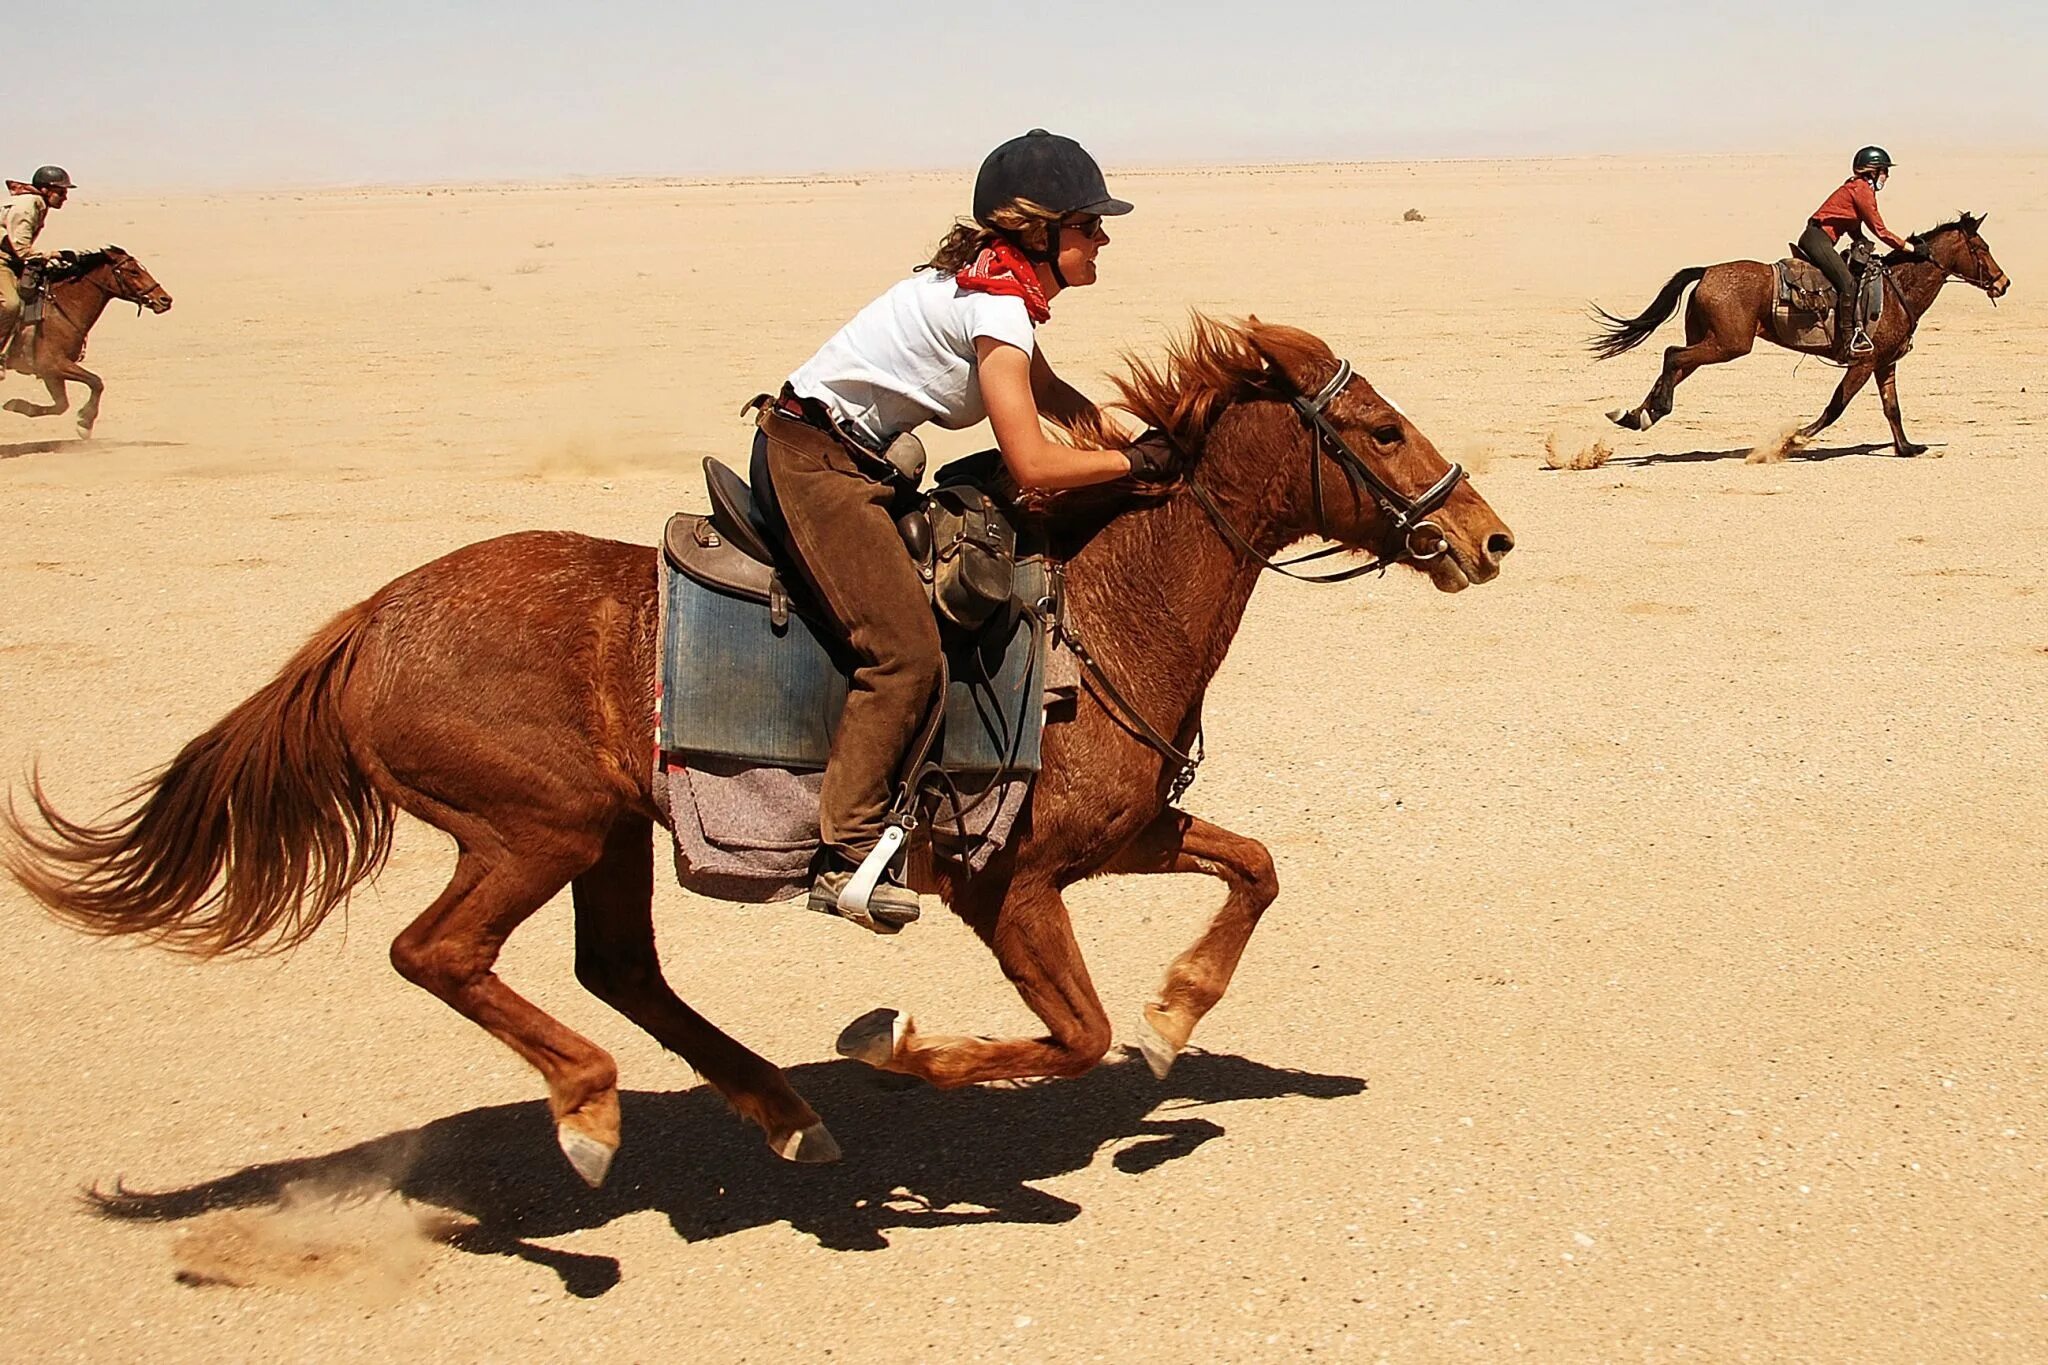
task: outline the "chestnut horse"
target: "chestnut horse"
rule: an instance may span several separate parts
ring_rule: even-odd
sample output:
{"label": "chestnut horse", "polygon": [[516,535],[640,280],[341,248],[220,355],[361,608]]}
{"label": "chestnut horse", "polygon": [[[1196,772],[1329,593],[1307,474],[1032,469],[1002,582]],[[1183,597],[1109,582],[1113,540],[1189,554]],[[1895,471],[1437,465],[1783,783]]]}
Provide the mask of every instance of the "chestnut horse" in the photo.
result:
{"label": "chestnut horse", "polygon": [[3,405],[6,411],[32,417],[58,415],[68,410],[67,380],[86,384],[90,394],[75,418],[79,438],[89,437],[99,414],[104,385],[100,377],[82,366],[87,336],[110,301],[132,302],[159,315],[171,309],[172,299],[135,257],[112,245],[81,255],[69,266],[52,264],[46,287],[42,320],[34,328],[18,327],[5,358],[5,367],[42,379],[52,401],[45,406],[14,398]]}
{"label": "chestnut horse", "polygon": [[[59,816],[35,781],[36,830],[8,808],[5,866],[57,916],[95,935],[136,935],[201,955],[294,947],[387,857],[397,809],[451,834],[459,852],[452,883],[392,944],[395,969],[498,1037],[544,1075],[563,1153],[591,1185],[602,1181],[619,1144],[618,1068],[608,1054],[515,993],[492,970],[505,938],[566,885],[573,896],[578,981],[692,1065],[787,1160],[834,1160],[838,1146],[779,1070],[700,1017],[670,990],[657,961],[652,917],[653,827],[663,818],[651,792],[659,552],[563,532],[522,532],[471,545],[404,575],[326,624],[269,683],[184,749],[119,812],[94,825]],[[1061,889],[1097,873],[1205,873],[1225,882],[1228,898],[1144,1011],[1145,1052],[1160,1074],[1221,996],[1277,883],[1266,847],[1174,807],[1175,749],[1194,743],[1202,702],[1270,555],[1314,532],[1416,566],[1446,593],[1493,579],[1514,540],[1485,501],[1399,411],[1308,333],[1257,322],[1229,326],[1200,318],[1162,368],[1134,363],[1122,403],[1188,454],[1186,481],[1100,521],[1065,563],[1066,613],[1092,664],[1072,715],[1048,724],[1034,796],[1009,846],[971,880],[939,870],[919,889],[940,894],[983,940],[1048,1034],[1035,1040],[924,1032],[890,1010],[849,1025],[840,1052],[939,1085],[1085,1073],[1110,1049],[1113,1034],[1074,937]]]}
{"label": "chestnut horse", "polygon": [[[1684,313],[1686,345],[1666,348],[1661,374],[1640,406],[1607,414],[1619,426],[1644,431],[1672,410],[1675,387],[1697,369],[1747,355],[1758,337],[1778,343],[1769,330],[1773,287],[1772,267],[1753,260],[1684,269],[1672,277],[1643,315],[1627,320],[1596,309],[1605,331],[1588,343],[1600,359],[1614,358],[1642,343],[1672,314],[1687,286],[1698,284]],[[1896,362],[1910,349],[1916,327],[1950,276],[1980,288],[1995,302],[2011,285],[1979,233],[1983,217],[1966,214],[1911,239],[1914,249],[1885,256],[1885,307],[1869,333],[1874,349],[1850,359],[1835,392],[1822,414],[1792,438],[1803,443],[1834,422],[1861,387],[1874,375],[1898,454],[1908,456],[1924,453],[1926,446],[1909,441],[1904,432],[1896,388]],[[1787,348],[1832,359],[1825,345]]]}

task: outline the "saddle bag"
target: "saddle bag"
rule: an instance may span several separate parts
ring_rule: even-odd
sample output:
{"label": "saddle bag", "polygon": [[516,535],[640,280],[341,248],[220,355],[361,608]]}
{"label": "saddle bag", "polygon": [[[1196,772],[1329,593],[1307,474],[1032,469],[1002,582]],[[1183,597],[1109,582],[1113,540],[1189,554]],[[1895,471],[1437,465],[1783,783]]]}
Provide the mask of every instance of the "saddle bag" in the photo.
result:
{"label": "saddle bag", "polygon": [[935,611],[946,621],[966,631],[977,631],[1016,599],[1017,531],[997,499],[977,486],[958,484],[938,487],[911,518],[922,519],[928,529],[928,538],[917,527],[905,535],[927,584]]}

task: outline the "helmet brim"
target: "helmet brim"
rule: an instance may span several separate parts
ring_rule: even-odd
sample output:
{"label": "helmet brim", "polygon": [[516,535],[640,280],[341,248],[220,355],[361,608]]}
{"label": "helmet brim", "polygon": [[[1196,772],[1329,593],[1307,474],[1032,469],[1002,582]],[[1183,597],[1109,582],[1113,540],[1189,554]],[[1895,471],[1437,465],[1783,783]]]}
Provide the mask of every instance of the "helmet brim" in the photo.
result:
{"label": "helmet brim", "polygon": [[1119,216],[1132,212],[1134,207],[1131,203],[1113,197],[1109,197],[1073,210],[1075,214],[1107,216]]}

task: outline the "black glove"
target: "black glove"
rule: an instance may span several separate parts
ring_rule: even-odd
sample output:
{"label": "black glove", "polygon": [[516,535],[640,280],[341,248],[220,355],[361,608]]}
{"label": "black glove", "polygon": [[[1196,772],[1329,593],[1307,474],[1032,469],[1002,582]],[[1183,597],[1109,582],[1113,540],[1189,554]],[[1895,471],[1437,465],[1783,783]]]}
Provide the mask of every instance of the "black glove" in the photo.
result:
{"label": "black glove", "polygon": [[1130,478],[1140,483],[1157,484],[1171,483],[1179,477],[1181,460],[1179,453],[1170,443],[1164,433],[1155,429],[1148,431],[1124,451],[1131,465]]}

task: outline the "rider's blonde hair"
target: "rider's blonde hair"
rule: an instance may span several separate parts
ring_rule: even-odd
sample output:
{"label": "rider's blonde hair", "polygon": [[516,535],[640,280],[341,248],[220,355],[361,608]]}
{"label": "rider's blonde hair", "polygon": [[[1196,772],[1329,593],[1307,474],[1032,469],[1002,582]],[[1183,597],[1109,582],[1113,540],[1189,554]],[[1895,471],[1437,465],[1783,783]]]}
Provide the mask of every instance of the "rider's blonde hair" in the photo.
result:
{"label": "rider's blonde hair", "polygon": [[1018,242],[1029,255],[1044,255],[1049,239],[1063,216],[1021,197],[992,210],[987,221],[972,219],[959,220],[942,240],[924,268],[951,275],[965,268],[985,249],[999,238],[1007,237]]}
{"label": "rider's blonde hair", "polygon": [[[1029,255],[1043,256],[1049,240],[1055,240],[1063,215],[1019,197],[991,211],[988,220],[960,219],[942,240],[923,268],[954,275],[972,263],[984,249],[1001,237],[1018,242]],[[1121,449],[1125,443],[1095,408],[1065,416],[1043,414],[1043,419],[1064,434],[1072,445],[1084,449]]]}

